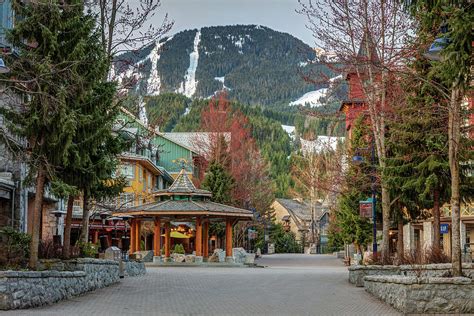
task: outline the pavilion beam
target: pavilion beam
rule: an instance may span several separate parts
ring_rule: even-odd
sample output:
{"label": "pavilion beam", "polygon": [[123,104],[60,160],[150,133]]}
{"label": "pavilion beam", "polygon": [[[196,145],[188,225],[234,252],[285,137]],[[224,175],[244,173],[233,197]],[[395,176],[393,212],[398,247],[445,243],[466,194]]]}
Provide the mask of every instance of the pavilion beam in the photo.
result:
{"label": "pavilion beam", "polygon": [[204,258],[206,262],[209,256],[209,222],[210,221],[206,220],[203,225],[203,236],[202,241],[203,239],[203,258]]}
{"label": "pavilion beam", "polygon": [[164,226],[165,228],[165,260],[166,262],[170,261],[170,224],[169,222],[165,222]]}
{"label": "pavilion beam", "polygon": [[202,231],[202,218],[197,216],[196,220],[196,224],[195,243],[195,251],[196,253],[195,262],[202,262],[203,259],[202,254],[202,240],[203,236]]}
{"label": "pavilion beam", "polygon": [[161,261],[161,221],[159,217],[155,217],[154,222],[154,238],[153,242],[154,250],[154,255],[153,262],[157,262],[156,263]]}
{"label": "pavilion beam", "polygon": [[232,226],[233,220],[230,218],[226,218],[226,232],[225,230],[226,236],[226,259],[225,257],[226,262],[232,263],[234,262],[232,253],[233,237],[233,231]]}

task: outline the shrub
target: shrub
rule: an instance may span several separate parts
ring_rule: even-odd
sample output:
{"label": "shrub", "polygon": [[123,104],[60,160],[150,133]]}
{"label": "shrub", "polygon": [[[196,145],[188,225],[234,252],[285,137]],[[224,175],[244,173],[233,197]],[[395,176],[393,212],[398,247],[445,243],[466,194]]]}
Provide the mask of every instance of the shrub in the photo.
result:
{"label": "shrub", "polygon": [[62,254],[62,246],[60,245],[55,244],[53,240],[51,239],[47,239],[49,240],[40,240],[39,245],[38,253],[38,257],[41,259],[56,259],[61,258]]}
{"label": "shrub", "polygon": [[79,247],[81,256],[86,257],[95,258],[98,253],[98,246],[95,244],[91,242],[85,242],[87,243],[82,242],[78,242],[77,245]]}
{"label": "shrub", "polygon": [[27,262],[29,254],[29,245],[31,240],[31,236],[25,233],[19,232],[11,227],[3,227],[0,231],[0,238],[2,242],[0,248],[0,265],[5,267],[12,268],[17,268],[25,266]]}
{"label": "shrub", "polygon": [[184,248],[182,244],[176,244],[173,249],[172,253],[177,254],[185,254],[185,252]]}

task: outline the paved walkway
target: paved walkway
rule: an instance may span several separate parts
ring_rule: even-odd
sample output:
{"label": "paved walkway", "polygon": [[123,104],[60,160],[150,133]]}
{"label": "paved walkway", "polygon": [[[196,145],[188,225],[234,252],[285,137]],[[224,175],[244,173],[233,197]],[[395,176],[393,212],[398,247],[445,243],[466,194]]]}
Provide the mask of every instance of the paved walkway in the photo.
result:
{"label": "paved walkway", "polygon": [[146,276],[124,279],[119,284],[49,306],[37,309],[11,312],[4,315],[62,315],[66,316],[79,315],[174,315],[349,315],[396,315],[396,311],[371,296],[362,289],[350,285],[347,280],[347,269],[332,256],[322,255],[270,255],[258,261],[268,268],[196,268],[174,267],[148,268]]}

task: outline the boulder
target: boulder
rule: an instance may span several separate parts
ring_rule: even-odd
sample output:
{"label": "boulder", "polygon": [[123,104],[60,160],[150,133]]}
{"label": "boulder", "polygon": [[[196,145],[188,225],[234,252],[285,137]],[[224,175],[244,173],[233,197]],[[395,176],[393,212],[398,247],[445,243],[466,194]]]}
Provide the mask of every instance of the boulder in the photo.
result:
{"label": "boulder", "polygon": [[247,255],[247,252],[242,248],[233,248],[233,254],[234,262],[237,263],[245,263]]}
{"label": "boulder", "polygon": [[184,262],[186,258],[187,257],[183,254],[173,254],[174,256],[173,255],[174,262]]}
{"label": "boulder", "polygon": [[186,255],[185,258],[185,262],[187,263],[191,263],[195,262],[195,255]]}
{"label": "boulder", "polygon": [[209,259],[209,262],[225,262],[225,251],[223,249],[217,248],[216,249],[215,248],[211,257],[216,256],[218,260],[219,261],[210,261]]}
{"label": "boulder", "polygon": [[260,258],[262,256],[261,249],[259,248],[257,248],[256,254],[256,258]]}
{"label": "boulder", "polygon": [[212,254],[208,259],[208,262],[219,262],[219,258],[218,254],[214,254],[216,253]]}
{"label": "boulder", "polygon": [[243,263],[247,264],[252,265],[255,263],[255,259],[256,255],[252,253],[246,255],[245,262]]}

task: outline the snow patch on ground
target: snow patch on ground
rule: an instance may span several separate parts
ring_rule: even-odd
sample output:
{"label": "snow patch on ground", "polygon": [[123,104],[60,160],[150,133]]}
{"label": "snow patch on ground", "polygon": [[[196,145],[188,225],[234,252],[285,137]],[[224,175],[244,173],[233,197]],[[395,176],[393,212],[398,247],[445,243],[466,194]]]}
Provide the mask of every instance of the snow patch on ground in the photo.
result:
{"label": "snow patch on ground", "polygon": [[345,138],[344,137],[326,136],[318,136],[315,140],[309,141],[311,140],[300,139],[301,145],[301,149],[304,155],[305,154],[318,153],[323,151],[332,150],[336,150],[337,146],[339,142],[343,142]]}
{"label": "snow patch on ground", "polygon": [[304,61],[306,62],[299,62],[298,65],[300,67],[304,67],[308,65],[308,62]]}
{"label": "snow patch on ground", "polygon": [[224,83],[225,79],[225,76],[221,76],[223,77],[214,77],[214,80],[216,80],[222,83]]}
{"label": "snow patch on ground", "polygon": [[298,99],[294,101],[289,103],[290,106],[302,105],[303,106],[309,103],[310,107],[318,107],[322,105],[321,100],[321,99],[326,97],[328,90],[328,88],[324,88],[317,90],[308,92]]}
{"label": "snow patch on ground", "polygon": [[285,131],[290,137],[290,138],[294,140],[295,136],[295,126],[281,125],[282,127]]}
{"label": "snow patch on ground", "polygon": [[183,113],[184,116],[189,114],[191,109],[192,108],[188,107],[184,110],[186,111]]}
{"label": "snow patch on ground", "polygon": [[138,107],[139,113],[138,112],[139,119],[144,125],[148,125],[148,122],[146,110],[146,104],[143,99],[141,96],[139,99],[139,109]]}
{"label": "snow patch on ground", "polygon": [[201,37],[201,30],[199,29],[196,33],[193,50],[190,54],[190,64],[184,77],[184,82],[181,83],[181,87],[178,89],[178,93],[181,93],[190,98],[195,94],[198,82],[197,82],[195,77],[198,64],[199,56],[199,45]]}

